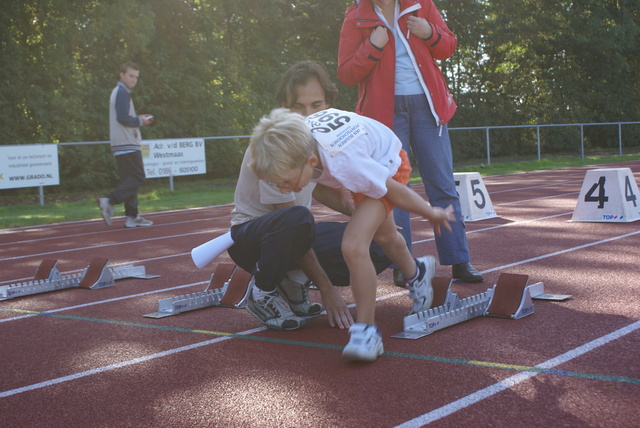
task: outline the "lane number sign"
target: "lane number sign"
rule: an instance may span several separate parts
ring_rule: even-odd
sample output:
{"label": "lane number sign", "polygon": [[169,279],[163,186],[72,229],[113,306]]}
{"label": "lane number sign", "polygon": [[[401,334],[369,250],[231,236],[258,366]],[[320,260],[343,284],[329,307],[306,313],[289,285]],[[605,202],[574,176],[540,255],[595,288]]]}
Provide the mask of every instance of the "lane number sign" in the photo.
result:
{"label": "lane number sign", "polygon": [[640,207],[638,201],[638,187],[629,168],[604,168],[587,171],[573,216],[572,221],[613,222],[628,222],[640,219]]}
{"label": "lane number sign", "polygon": [[462,215],[464,221],[477,221],[491,218],[498,217],[495,211],[487,190],[481,177],[477,171],[470,173],[454,173],[454,180],[457,192],[460,200]]}

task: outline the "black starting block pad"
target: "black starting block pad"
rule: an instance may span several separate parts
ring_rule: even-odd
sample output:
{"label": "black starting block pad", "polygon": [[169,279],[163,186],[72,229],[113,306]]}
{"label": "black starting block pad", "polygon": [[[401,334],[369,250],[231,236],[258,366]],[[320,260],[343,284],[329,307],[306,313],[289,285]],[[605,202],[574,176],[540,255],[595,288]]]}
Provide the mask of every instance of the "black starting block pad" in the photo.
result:
{"label": "black starting block pad", "polygon": [[109,259],[99,258],[94,258],[82,274],[61,275],[57,268],[57,260],[47,259],[43,260],[37,270],[33,280],[0,287],[0,301],[37,294],[71,288],[99,289],[115,285],[115,280],[127,278],[154,278],[160,275],[147,275],[144,266],[135,266],[107,267]]}
{"label": "black starting block pad", "polygon": [[[462,299],[450,290],[451,279],[443,292],[447,279],[435,277],[432,282],[434,289],[434,303],[430,309],[404,317],[404,331],[391,337],[407,339],[418,339],[434,332],[480,316],[487,316],[518,319],[534,313],[533,299],[540,299],[551,300],[544,293],[544,284],[540,282],[528,286],[528,275],[501,273],[496,284],[482,293]],[[567,298],[572,297],[563,295]]]}
{"label": "black starting block pad", "polygon": [[204,291],[180,296],[162,299],[158,301],[158,311],[143,316],[149,318],[162,318],[202,308],[218,306],[236,308],[242,308],[246,305],[246,301],[250,290],[248,286],[252,276],[251,274],[233,264],[221,263],[216,268],[212,276],[208,285]]}

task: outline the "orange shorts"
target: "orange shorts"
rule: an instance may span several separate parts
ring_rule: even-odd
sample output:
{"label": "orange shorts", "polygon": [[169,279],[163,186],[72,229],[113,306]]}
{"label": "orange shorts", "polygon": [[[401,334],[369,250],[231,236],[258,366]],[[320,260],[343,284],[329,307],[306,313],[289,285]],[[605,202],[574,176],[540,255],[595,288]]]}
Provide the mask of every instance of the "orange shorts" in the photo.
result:
{"label": "orange shorts", "polygon": [[[396,173],[392,178],[394,180],[404,185],[408,184],[410,179],[410,174],[412,170],[410,162],[407,154],[405,150],[402,148],[399,154],[401,159],[401,164]],[[387,215],[395,206],[385,197],[379,198],[383,203],[386,209]],[[353,198],[355,205],[362,201],[367,196],[363,194],[359,193],[352,193]]]}

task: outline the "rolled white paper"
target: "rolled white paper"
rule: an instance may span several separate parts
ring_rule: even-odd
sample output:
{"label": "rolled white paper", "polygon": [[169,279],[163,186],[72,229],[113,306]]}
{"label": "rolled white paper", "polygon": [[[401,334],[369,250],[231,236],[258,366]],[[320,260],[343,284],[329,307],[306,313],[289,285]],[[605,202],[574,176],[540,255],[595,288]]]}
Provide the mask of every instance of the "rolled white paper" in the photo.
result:
{"label": "rolled white paper", "polygon": [[194,263],[199,269],[203,268],[210,263],[234,244],[230,231],[197,247],[191,250],[191,255]]}

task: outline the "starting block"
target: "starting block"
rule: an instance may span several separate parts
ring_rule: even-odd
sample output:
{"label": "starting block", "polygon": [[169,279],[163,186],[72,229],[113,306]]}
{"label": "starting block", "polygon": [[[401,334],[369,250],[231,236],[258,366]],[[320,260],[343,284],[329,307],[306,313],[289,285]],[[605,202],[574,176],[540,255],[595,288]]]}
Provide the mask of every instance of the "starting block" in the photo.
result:
{"label": "starting block", "polygon": [[250,289],[248,286],[252,276],[251,274],[233,264],[225,264],[221,263],[217,267],[211,278],[207,287],[204,291],[171,298],[162,299],[158,301],[158,311],[143,316],[149,318],[162,318],[194,310],[208,307],[217,306],[236,308],[243,308],[246,304]]}
{"label": "starting block", "polygon": [[[449,290],[450,281],[445,292],[443,289],[446,279],[436,277],[432,282],[434,289],[434,302],[431,308],[404,318],[404,331],[391,337],[407,339],[418,339],[434,332],[480,316],[489,316],[518,319],[534,313],[533,299],[539,298],[551,300],[554,295],[545,295],[543,282],[527,285],[528,275],[511,274],[501,273],[495,285],[484,292],[461,300],[457,295]],[[562,300],[557,297],[552,300]],[[563,296],[567,298],[571,296]]]}
{"label": "starting block", "polygon": [[133,277],[146,279],[158,277],[160,275],[147,275],[143,266],[134,267],[129,265],[112,268],[107,267],[109,260],[101,258],[94,258],[82,274],[61,275],[57,268],[57,260],[46,259],[42,261],[36,272],[33,280],[22,283],[11,284],[6,286],[0,286],[0,301],[53,291],[71,288],[100,289],[115,285],[115,280]]}
{"label": "starting block", "polygon": [[51,281],[59,279],[61,275],[57,268],[57,260],[49,259],[44,259],[41,263],[37,270],[33,280],[36,281],[40,281],[47,280]]}
{"label": "starting block", "polygon": [[630,168],[602,168],[587,171],[585,177],[571,221],[580,222],[631,222],[640,220],[640,207],[638,199],[639,191]]}
{"label": "starting block", "polygon": [[104,288],[115,285],[115,280],[111,271],[107,267],[109,260],[101,258],[94,258],[91,262],[89,266],[85,269],[84,274],[78,286],[81,288],[89,289]]}
{"label": "starting block", "polygon": [[463,219],[466,222],[473,222],[498,217],[482,178],[478,172],[470,172],[468,173],[454,173],[454,178],[456,189],[459,195]]}

